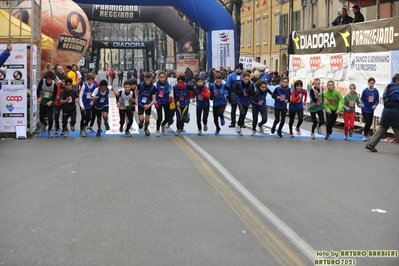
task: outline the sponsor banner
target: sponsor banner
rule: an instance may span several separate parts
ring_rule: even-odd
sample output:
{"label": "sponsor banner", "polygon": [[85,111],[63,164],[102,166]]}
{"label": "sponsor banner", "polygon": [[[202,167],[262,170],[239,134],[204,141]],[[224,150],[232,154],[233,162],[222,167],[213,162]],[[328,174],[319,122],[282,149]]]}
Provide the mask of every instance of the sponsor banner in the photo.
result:
{"label": "sponsor banner", "polygon": [[[357,92],[360,96],[362,92],[368,85],[368,80],[371,76],[376,79],[375,88],[379,91],[380,97],[380,101],[382,104],[382,98],[383,92],[386,86],[391,80],[391,63],[392,59],[391,56],[391,52],[380,52],[376,53],[351,53],[351,62],[349,78],[349,82],[355,84],[357,89]],[[375,111],[375,116],[381,116],[383,106],[384,105],[380,104]],[[356,110],[360,113],[360,108]]]}
{"label": "sponsor banner", "polygon": [[217,68],[220,66],[226,67],[230,66],[233,70],[235,67],[235,55],[234,34],[234,30],[218,30],[216,31],[212,31],[212,66]]}
{"label": "sponsor banner", "polygon": [[243,64],[243,68],[246,69],[252,69],[253,67],[253,58],[245,57],[240,57],[239,60],[239,62]]}
{"label": "sponsor banner", "polygon": [[351,33],[350,25],[344,25],[340,26],[326,28],[322,28],[305,31],[293,32],[290,37],[289,50],[289,54],[309,54],[332,53],[346,53],[350,51],[350,31]]}
{"label": "sponsor banner", "polygon": [[391,52],[391,78],[394,74],[399,73],[399,50],[396,50]]}
{"label": "sponsor banner", "polygon": [[[6,75],[0,74],[0,80],[2,83],[3,88],[20,87],[20,85],[27,86],[27,44],[13,44],[13,49],[11,54],[2,67],[7,69]],[[6,49],[6,44],[0,44],[0,53]]]}
{"label": "sponsor banner", "polygon": [[140,7],[138,6],[126,5],[97,5],[97,4],[92,6],[92,18],[99,21],[104,20],[113,19],[111,20],[119,19],[123,20],[127,19],[132,20],[140,20]]}
{"label": "sponsor banner", "polygon": [[351,51],[355,53],[362,52],[375,52],[395,50],[399,50],[399,17],[389,19],[376,21],[368,23],[359,23],[351,24],[352,31],[351,36]]}
{"label": "sponsor banner", "polygon": [[14,87],[0,90],[0,115],[1,113],[0,122],[0,132],[15,132],[15,126],[20,125],[27,125],[27,95],[25,87],[21,86],[16,86]]}

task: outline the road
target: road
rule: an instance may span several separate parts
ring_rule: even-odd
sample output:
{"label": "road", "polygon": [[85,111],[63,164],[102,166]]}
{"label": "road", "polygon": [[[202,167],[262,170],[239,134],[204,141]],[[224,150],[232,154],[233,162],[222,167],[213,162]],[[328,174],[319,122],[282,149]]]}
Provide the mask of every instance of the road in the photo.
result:
{"label": "road", "polygon": [[[356,265],[399,265],[397,254],[399,247],[399,220],[398,195],[399,180],[396,170],[399,157],[397,144],[380,143],[377,154],[367,151],[360,135],[344,142],[338,128],[330,141],[324,141],[322,135],[311,141],[308,134],[309,123],[305,122],[302,136],[279,138],[275,135],[261,134],[251,137],[249,128],[245,129],[243,138],[224,125],[220,136],[215,138],[212,118],[209,123],[210,130],[202,136],[196,136],[195,113],[190,105],[192,122],[185,126],[187,132],[178,137],[174,136],[174,126],[159,138],[155,137],[153,126],[151,137],[145,137],[136,127],[132,139],[115,132],[115,120],[111,124],[111,131],[99,138],[93,134],[81,139],[76,131],[67,139],[59,137],[48,139],[42,134],[26,140],[0,140],[0,214],[0,265],[314,265],[315,260],[333,258],[328,254],[315,253],[321,251],[395,250],[397,257],[342,257],[340,252],[337,259],[356,259]],[[271,117],[267,125],[266,134],[270,129]],[[372,212],[375,208],[386,212]]]}

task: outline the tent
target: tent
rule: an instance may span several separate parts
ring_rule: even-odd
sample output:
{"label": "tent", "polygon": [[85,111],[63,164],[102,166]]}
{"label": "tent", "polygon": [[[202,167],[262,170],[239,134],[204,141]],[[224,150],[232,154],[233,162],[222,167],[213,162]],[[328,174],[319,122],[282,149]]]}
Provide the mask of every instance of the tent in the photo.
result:
{"label": "tent", "polygon": [[[0,42],[5,43],[9,42],[9,31],[11,25],[11,35],[14,42],[19,43],[31,43],[31,28],[29,25],[22,22],[18,19],[12,16],[7,12],[1,9],[0,10]],[[41,46],[42,49],[53,50],[54,48],[54,40],[50,37],[42,33]]]}
{"label": "tent", "polygon": [[252,64],[252,68],[255,69],[263,69],[265,70],[269,68],[265,65],[258,62],[253,61]]}

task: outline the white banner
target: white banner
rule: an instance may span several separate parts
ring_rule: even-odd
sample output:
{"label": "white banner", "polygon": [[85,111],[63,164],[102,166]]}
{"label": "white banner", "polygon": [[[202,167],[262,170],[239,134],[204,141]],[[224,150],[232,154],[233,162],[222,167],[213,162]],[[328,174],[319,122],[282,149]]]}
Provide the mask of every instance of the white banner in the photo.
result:
{"label": "white banner", "polygon": [[252,69],[253,67],[253,58],[245,57],[240,57],[239,60],[239,62],[243,64],[243,68],[246,69]]}
{"label": "white banner", "polygon": [[235,53],[234,34],[234,30],[219,30],[215,31],[212,31],[212,66],[217,69],[221,66],[226,67],[231,67],[231,69],[235,69]]}
{"label": "white banner", "polygon": [[[0,80],[3,85],[0,91],[0,132],[15,132],[15,125],[27,125],[27,44],[13,44],[13,49],[10,56],[5,63],[3,67],[7,68],[7,72],[5,77],[0,77]],[[0,46],[0,52],[6,49],[6,44]]]}

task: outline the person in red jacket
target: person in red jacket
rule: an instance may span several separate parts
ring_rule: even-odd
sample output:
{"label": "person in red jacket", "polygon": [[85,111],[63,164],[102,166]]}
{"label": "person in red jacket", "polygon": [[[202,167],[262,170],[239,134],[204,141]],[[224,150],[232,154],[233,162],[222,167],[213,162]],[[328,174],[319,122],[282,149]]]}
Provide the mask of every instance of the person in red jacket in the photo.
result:
{"label": "person in red jacket", "polygon": [[303,89],[303,82],[300,80],[296,80],[294,84],[295,89],[291,91],[291,101],[289,107],[289,125],[290,137],[294,137],[292,128],[294,123],[295,117],[295,115],[298,115],[298,120],[296,128],[296,131],[297,135],[301,135],[300,127],[303,121],[304,106],[303,103],[304,101],[306,104],[307,98],[307,90]]}

